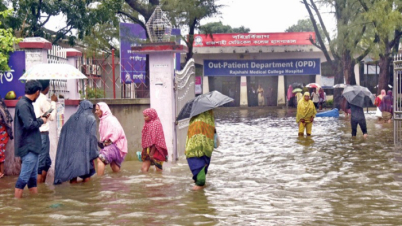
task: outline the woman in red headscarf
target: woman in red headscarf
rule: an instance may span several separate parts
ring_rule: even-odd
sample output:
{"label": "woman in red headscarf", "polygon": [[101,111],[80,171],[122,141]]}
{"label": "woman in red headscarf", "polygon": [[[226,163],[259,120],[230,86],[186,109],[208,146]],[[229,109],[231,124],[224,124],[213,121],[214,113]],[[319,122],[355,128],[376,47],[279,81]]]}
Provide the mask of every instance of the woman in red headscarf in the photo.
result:
{"label": "woman in red headscarf", "polygon": [[162,125],[155,109],[149,108],[145,110],[144,109],[143,114],[145,122],[142,132],[142,148],[141,159],[143,162],[141,170],[147,173],[151,165],[155,165],[156,171],[161,171],[162,169],[163,162],[167,161],[168,152],[167,149],[164,134]]}

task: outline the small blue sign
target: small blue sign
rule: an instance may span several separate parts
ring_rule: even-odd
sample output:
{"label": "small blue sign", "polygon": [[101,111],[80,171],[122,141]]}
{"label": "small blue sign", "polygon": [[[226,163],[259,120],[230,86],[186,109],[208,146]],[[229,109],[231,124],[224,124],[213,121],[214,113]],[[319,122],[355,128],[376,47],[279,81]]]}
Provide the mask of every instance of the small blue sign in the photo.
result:
{"label": "small blue sign", "polygon": [[8,64],[11,70],[6,72],[4,72],[0,71],[0,95],[3,99],[4,98],[8,92],[13,91],[15,95],[15,98],[26,95],[25,94],[25,84],[18,80],[23,74],[25,71],[25,52],[23,51],[14,51],[10,56]]}
{"label": "small blue sign", "polygon": [[320,59],[282,59],[280,60],[204,60],[204,76],[267,76],[290,75],[316,75],[321,73],[321,66]]}

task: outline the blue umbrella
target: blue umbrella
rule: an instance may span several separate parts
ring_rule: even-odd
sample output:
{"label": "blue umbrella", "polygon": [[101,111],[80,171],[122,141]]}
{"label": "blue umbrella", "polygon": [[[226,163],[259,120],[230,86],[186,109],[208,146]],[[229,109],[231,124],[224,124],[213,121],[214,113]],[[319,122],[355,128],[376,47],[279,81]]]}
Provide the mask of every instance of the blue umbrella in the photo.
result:
{"label": "blue umbrella", "polygon": [[181,110],[177,118],[177,121],[188,118],[190,118],[197,115],[207,111],[218,107],[230,102],[234,101],[235,100],[217,91],[213,91],[208,93],[198,96],[194,99],[186,103],[184,107]]}

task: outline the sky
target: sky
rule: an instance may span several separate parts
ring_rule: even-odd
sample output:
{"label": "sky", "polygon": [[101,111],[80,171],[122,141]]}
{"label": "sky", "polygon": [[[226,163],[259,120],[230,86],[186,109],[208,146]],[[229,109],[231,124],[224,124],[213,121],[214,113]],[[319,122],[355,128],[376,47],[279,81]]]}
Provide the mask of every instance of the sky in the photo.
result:
{"label": "sky", "polygon": [[[223,25],[229,25],[232,27],[237,27],[244,26],[252,30],[249,32],[255,33],[284,32],[289,27],[296,23],[300,19],[305,19],[309,17],[306,9],[300,0],[217,0],[218,3],[225,6],[221,9],[221,15],[206,19],[201,21],[201,25],[206,23],[222,21]],[[322,15],[328,29],[332,35],[335,28],[335,21],[332,16],[329,9],[323,9]],[[55,30],[65,26],[64,23],[59,22],[63,20],[62,17],[54,17],[46,26],[48,29]]]}
{"label": "sky", "polygon": [[[223,24],[233,27],[237,27],[244,26],[250,28],[252,33],[267,32],[284,32],[289,27],[296,23],[300,19],[304,19],[308,18],[308,14],[306,8],[301,2],[301,0],[220,0],[219,3],[225,5],[221,10],[222,15],[202,21],[201,25],[210,22],[222,21]],[[335,21],[330,13],[328,9],[324,9],[324,13],[322,15],[330,33],[334,33],[332,31],[335,27]]]}

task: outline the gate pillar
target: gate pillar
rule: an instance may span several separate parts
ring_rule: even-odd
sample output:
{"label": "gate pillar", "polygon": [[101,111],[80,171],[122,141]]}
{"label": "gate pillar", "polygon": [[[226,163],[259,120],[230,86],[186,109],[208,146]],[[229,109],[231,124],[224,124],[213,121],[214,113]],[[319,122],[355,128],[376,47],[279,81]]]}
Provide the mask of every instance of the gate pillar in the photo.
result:
{"label": "gate pillar", "polygon": [[174,81],[174,75],[175,53],[182,53],[187,52],[187,47],[173,43],[153,43],[151,44],[144,44],[140,46],[135,46],[131,48],[132,52],[149,55],[150,100],[151,108],[154,108],[157,112],[163,126],[164,133],[168,152],[169,160],[175,160],[177,157],[176,137],[175,130],[176,108],[176,103]]}

